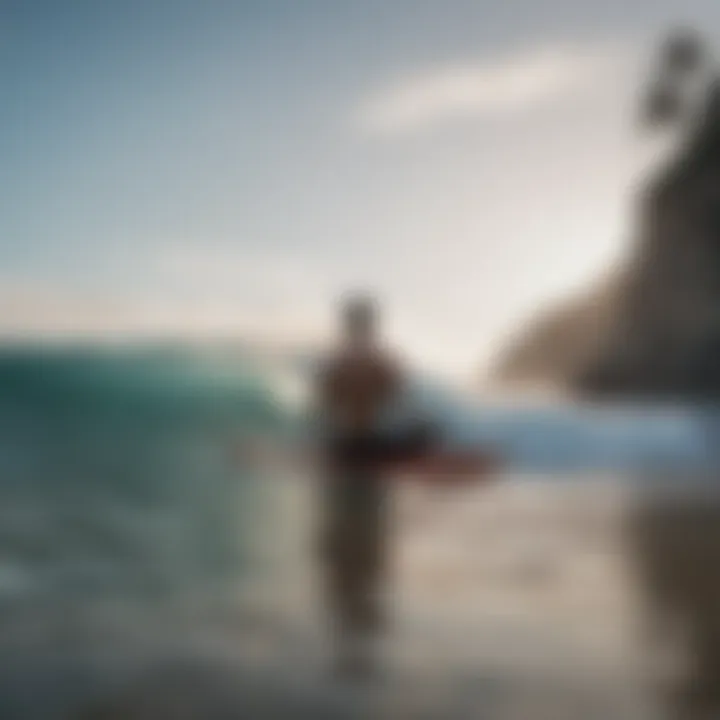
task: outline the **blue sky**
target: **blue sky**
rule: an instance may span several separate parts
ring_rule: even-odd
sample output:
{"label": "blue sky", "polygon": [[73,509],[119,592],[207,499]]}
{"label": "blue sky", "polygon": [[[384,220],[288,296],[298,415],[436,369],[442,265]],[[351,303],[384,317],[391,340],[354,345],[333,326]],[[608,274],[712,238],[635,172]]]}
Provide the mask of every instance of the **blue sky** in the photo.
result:
{"label": "blue sky", "polygon": [[674,21],[720,27],[720,8],[714,0],[621,2],[441,0],[258,0],[254,2],[207,0],[0,0],[0,330],[6,333],[235,333],[248,336],[315,337],[327,331],[333,300],[347,287],[373,287],[387,303],[391,332],[418,361],[456,373],[470,370],[488,359],[518,322],[546,300],[583,286],[620,255],[631,228],[627,196],[645,155],[632,120],[638,89],[655,40]]}

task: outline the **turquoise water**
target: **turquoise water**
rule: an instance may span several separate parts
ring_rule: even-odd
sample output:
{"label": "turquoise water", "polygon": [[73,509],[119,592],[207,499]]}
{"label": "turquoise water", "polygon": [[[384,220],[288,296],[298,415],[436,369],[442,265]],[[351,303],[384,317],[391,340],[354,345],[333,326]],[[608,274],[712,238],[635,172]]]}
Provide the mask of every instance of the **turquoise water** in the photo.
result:
{"label": "turquoise water", "polygon": [[[117,688],[145,670],[179,658],[202,671],[180,670],[179,678],[150,685],[150,695],[162,699],[186,689],[198,704],[215,702],[215,685],[202,686],[202,677],[225,678],[245,707],[241,679],[258,676],[257,635],[282,659],[288,667],[303,669],[313,655],[314,633],[288,619],[298,605],[298,617],[309,617],[313,608],[301,607],[302,582],[312,582],[304,536],[294,522],[305,529],[309,485],[256,474],[239,463],[233,450],[244,433],[286,434],[298,428],[297,401],[288,390],[288,376],[302,376],[308,366],[293,359],[271,364],[241,353],[204,348],[135,347],[121,348],[13,348],[0,353],[0,718],[98,717],[70,713],[70,709],[89,706],[105,692],[112,706]],[[409,413],[431,415],[451,445],[491,444],[505,457],[508,484],[550,477],[580,483],[587,474],[621,471],[653,478],[655,469],[686,468],[707,461],[716,424],[711,413],[678,409],[600,409],[558,404],[546,407],[493,404],[415,377]],[[538,539],[522,520],[495,538],[481,489],[472,506],[460,493],[456,515],[444,527],[419,523],[422,540],[455,541],[458,554],[478,541],[480,549],[522,538],[534,549]],[[241,592],[277,575],[282,584],[270,584],[273,603],[252,599],[252,613],[246,614]],[[287,696],[282,671],[272,668],[262,703]],[[463,592],[471,604],[481,591],[464,578]],[[480,582],[484,594],[495,581],[491,577]],[[475,551],[465,552],[475,573]],[[236,708],[221,717],[245,717]],[[292,702],[283,716],[298,716]]]}
{"label": "turquoise water", "polygon": [[[279,543],[281,485],[260,478],[239,464],[232,450],[245,432],[285,433],[293,429],[297,419],[277,366],[244,355],[205,348],[151,347],[101,348],[13,348],[0,354],[0,602],[63,597],[82,599],[116,595],[161,596],[231,585],[262,571],[268,557],[263,548]],[[509,472],[529,474],[562,473],[574,479],[586,472],[691,467],[707,451],[707,423],[686,412],[599,412],[564,406],[533,408],[482,405],[421,379],[415,379],[415,413],[432,415],[445,431],[449,442],[490,444],[503,452]]]}
{"label": "turquoise water", "polygon": [[239,465],[232,453],[235,442],[249,428],[281,432],[289,418],[259,368],[241,359],[199,357],[197,353],[165,350],[13,349],[0,354],[0,582],[0,600],[76,596],[80,598],[118,594],[156,595],[232,582],[252,570],[258,543],[263,541],[273,490]]}

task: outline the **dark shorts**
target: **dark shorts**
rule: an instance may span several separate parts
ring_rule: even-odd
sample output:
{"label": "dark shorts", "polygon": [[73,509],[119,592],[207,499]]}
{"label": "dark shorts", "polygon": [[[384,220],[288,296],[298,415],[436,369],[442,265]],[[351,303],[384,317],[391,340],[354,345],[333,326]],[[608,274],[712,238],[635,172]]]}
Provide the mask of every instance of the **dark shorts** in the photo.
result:
{"label": "dark shorts", "polygon": [[331,466],[342,469],[373,468],[380,468],[384,465],[411,460],[427,453],[436,445],[436,435],[432,428],[423,423],[399,432],[389,433],[376,432],[351,435],[340,435],[327,439],[326,454]]}

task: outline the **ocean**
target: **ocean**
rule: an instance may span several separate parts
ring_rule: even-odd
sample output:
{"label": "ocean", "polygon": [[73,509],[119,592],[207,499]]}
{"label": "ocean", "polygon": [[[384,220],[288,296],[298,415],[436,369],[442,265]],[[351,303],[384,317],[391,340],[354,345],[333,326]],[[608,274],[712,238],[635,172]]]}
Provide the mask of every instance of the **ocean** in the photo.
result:
{"label": "ocean", "polygon": [[[272,703],[271,685],[289,669],[308,668],[321,645],[313,599],[312,550],[312,484],[306,476],[268,477],[242,464],[234,450],[239,439],[252,432],[279,437],[296,432],[301,422],[302,378],[308,367],[296,358],[261,358],[251,353],[199,347],[131,346],[6,347],[0,354],[0,718],[78,718],[135,682],[142,669],[154,665],[176,668],[149,695],[164,698],[184,687],[196,687],[189,702],[215,702],[232,717],[241,702]],[[564,406],[539,407],[484,403],[424,378],[414,379],[415,412],[431,413],[454,444],[493,443],[507,458],[505,490],[495,502],[494,520],[527,503],[571,507],[555,486],[598,488],[589,503],[614,494],[619,478],[666,468],[700,467],[708,463],[708,422],[677,408],[642,413],[635,409],[604,411]],[[489,536],[471,540],[487,523],[488,491],[451,501],[435,524],[422,519],[436,507],[421,497],[408,497],[398,531],[411,538],[404,601],[431,654],[438,648],[426,633],[446,600],[452,600],[438,626],[448,638],[452,618],[458,638],[480,615],[502,628],[510,596],[487,591],[496,585],[498,557],[516,567],[552,565],[576,541],[563,534],[545,554],[527,527],[536,521],[507,518],[484,567],[484,589],[474,590],[483,553],[468,553],[469,541],[487,545]],[[254,677],[242,700],[205,687],[209,664],[223,677]],[[446,544],[458,546],[454,559],[464,558],[465,570],[453,570],[453,560],[437,560]],[[445,661],[455,677],[460,659],[463,642],[454,642]],[[427,580],[442,570],[454,590],[438,599],[438,583]],[[512,635],[520,615],[505,624]],[[512,643],[505,638],[494,645],[506,650]],[[534,596],[518,590],[514,601]],[[207,705],[199,716],[214,718]],[[524,549],[511,549],[524,536]],[[486,599],[469,602],[477,591]],[[121,717],[143,716],[134,710]]]}

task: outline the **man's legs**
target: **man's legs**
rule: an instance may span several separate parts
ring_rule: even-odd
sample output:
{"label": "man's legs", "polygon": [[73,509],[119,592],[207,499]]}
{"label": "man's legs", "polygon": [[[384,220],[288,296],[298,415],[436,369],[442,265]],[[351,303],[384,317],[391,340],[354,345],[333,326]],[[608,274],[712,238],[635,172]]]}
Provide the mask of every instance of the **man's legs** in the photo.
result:
{"label": "man's legs", "polygon": [[386,536],[384,492],[379,478],[372,476],[336,477],[338,484],[330,495],[335,499],[330,508],[330,523],[324,569],[326,600],[339,653],[339,670],[363,672],[371,669],[373,647],[382,631],[384,622],[381,594],[385,577]]}

